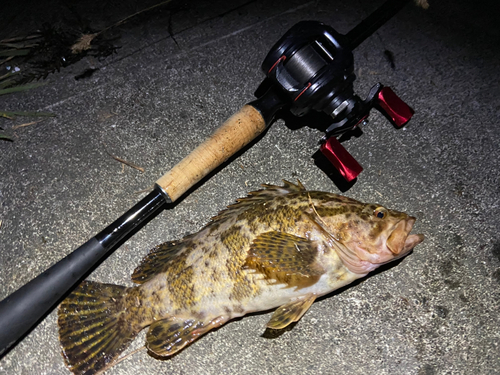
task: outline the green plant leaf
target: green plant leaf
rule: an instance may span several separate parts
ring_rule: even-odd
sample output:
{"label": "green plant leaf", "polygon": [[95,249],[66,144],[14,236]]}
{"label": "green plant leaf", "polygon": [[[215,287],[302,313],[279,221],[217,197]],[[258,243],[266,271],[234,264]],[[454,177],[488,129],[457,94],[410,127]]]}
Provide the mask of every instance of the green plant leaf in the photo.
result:
{"label": "green plant leaf", "polygon": [[6,80],[11,79],[9,78],[13,76],[14,75],[19,73],[17,72],[10,71],[5,74],[1,76],[0,77],[0,81]]}
{"label": "green plant leaf", "polygon": [[7,78],[3,80],[0,80],[0,90],[5,88],[11,86],[16,83],[15,82],[13,79]]}
{"label": "green plant leaf", "polygon": [[26,91],[30,89],[38,87],[43,85],[46,83],[30,83],[32,84],[27,84],[4,89],[0,89],[0,95],[10,94],[10,93]]}
{"label": "green plant leaf", "polygon": [[9,141],[13,141],[13,139],[9,136],[5,134],[1,133],[0,134],[0,139],[1,139]]}
{"label": "green plant leaf", "polygon": [[0,55],[1,57],[20,56],[24,56],[30,53],[30,49],[10,49],[8,50],[0,51]]}

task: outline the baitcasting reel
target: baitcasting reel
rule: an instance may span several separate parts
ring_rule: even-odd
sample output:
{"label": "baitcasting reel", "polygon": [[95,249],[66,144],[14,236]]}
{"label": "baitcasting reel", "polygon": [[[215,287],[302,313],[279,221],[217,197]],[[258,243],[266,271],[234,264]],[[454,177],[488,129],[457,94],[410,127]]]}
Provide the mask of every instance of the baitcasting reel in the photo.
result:
{"label": "baitcasting reel", "polygon": [[262,64],[262,68],[268,79],[272,81],[275,93],[289,103],[291,112],[297,116],[303,116],[311,110],[323,112],[332,117],[334,121],[326,130],[324,137],[320,141],[321,145],[320,150],[337,169],[347,181],[353,180],[363,169],[340,143],[337,138],[354,129],[361,123],[365,123],[371,109],[376,108],[382,113],[398,128],[406,124],[415,112],[406,104],[389,88],[379,83],[372,87],[366,99],[362,100],[354,94],[353,83],[355,79],[352,50],[349,38],[336,32],[333,28],[316,21],[302,21],[293,26],[272,48]]}

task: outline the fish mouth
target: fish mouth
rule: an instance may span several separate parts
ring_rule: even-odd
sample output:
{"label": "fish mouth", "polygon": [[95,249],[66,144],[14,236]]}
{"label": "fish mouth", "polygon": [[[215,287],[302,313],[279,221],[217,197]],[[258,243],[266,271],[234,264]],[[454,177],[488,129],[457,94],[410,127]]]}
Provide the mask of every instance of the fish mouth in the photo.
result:
{"label": "fish mouth", "polygon": [[424,240],[424,234],[409,234],[411,231],[415,223],[416,219],[415,217],[407,217],[409,218],[400,221],[395,227],[391,234],[387,240],[387,248],[396,256],[403,256],[413,249],[413,248]]}
{"label": "fish mouth", "polygon": [[415,217],[408,217],[397,222],[388,238],[383,242],[378,244],[375,249],[370,250],[365,248],[359,243],[353,242],[344,244],[340,242],[334,241],[336,247],[339,255],[345,266],[352,272],[357,274],[364,275],[383,265],[401,258],[407,255],[413,248],[424,240],[424,234],[410,234],[416,219]]}

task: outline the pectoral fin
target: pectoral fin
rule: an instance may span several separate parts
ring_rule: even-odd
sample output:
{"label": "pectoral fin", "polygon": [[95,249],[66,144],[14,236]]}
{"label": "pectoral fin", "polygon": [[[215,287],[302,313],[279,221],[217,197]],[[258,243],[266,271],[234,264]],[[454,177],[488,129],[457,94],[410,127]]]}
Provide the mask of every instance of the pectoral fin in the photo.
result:
{"label": "pectoral fin", "polygon": [[312,294],[309,294],[298,300],[293,301],[279,307],[274,313],[270,320],[266,326],[273,329],[280,329],[284,328],[290,324],[299,320],[305,313],[310,307],[316,298],[316,295]]}
{"label": "pectoral fin", "polygon": [[316,242],[304,238],[281,232],[271,231],[260,235],[252,242],[245,264],[245,268],[252,269],[264,275],[266,280],[274,280],[274,283],[280,283],[285,284],[289,287],[305,288],[316,283],[325,271],[321,264],[317,261],[318,249]]}
{"label": "pectoral fin", "polygon": [[205,322],[194,319],[186,319],[171,317],[171,318],[155,322],[150,327],[146,337],[146,345],[149,350],[159,356],[170,356],[183,348],[202,335],[212,329],[220,326],[229,320],[225,317],[220,317]]}

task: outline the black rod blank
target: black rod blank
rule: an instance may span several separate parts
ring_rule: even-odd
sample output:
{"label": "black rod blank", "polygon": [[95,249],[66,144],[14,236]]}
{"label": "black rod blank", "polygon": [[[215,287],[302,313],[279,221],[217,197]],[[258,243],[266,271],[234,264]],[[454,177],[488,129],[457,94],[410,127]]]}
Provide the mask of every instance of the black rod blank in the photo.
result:
{"label": "black rod blank", "polygon": [[9,349],[21,339],[63,299],[69,291],[112,252],[114,246],[162,210],[168,204],[159,189],[155,189],[118,219],[94,237],[0,302],[0,357],[7,353]]}
{"label": "black rod blank", "polygon": [[355,49],[358,46],[404,7],[410,0],[388,0],[365,19],[346,34],[351,50]]}

